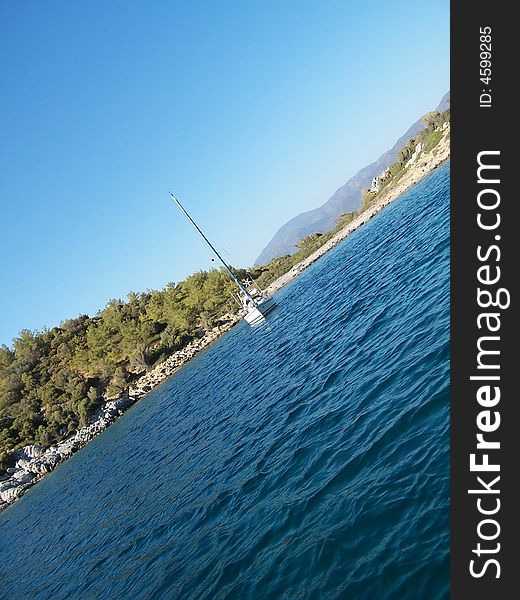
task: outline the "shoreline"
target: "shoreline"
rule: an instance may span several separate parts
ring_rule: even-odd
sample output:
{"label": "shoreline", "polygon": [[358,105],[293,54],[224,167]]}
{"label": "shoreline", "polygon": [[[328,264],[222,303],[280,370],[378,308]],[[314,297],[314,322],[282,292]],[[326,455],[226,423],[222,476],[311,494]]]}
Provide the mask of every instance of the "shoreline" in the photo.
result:
{"label": "shoreline", "polygon": [[[26,493],[30,488],[107,428],[129,408],[147,394],[170,377],[196,355],[242,320],[243,314],[241,310],[237,313],[225,315],[219,324],[200,338],[191,342],[143,375],[131,386],[125,395],[110,399],[88,419],[88,423],[66,439],[48,448],[32,445],[15,452],[16,462],[15,467],[7,469],[7,474],[0,477],[0,512],[5,509]],[[269,296],[278,291],[338,244],[448,159],[450,155],[450,127],[448,126],[438,144],[429,152],[419,156],[395,185],[384,191],[371,207],[367,209],[315,251],[269,285],[265,290]]]}
{"label": "shoreline", "polygon": [[412,187],[424,177],[433,171],[450,157],[450,127],[448,126],[443,136],[437,145],[430,152],[418,159],[410,169],[398,182],[394,187],[384,191],[381,197],[369,208],[359,215],[309,256],[293,266],[290,270],[268,286],[265,291],[270,295],[276,292],[296,277],[308,267],[360,227],[371,219],[378,213]]}

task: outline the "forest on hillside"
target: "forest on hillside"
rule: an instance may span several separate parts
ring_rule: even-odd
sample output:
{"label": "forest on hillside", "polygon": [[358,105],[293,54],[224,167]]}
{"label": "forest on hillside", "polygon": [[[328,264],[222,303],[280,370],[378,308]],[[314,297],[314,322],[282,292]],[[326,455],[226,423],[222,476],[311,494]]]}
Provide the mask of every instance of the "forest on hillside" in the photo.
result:
{"label": "forest on hillside", "polygon": [[[201,337],[229,314],[239,311],[235,285],[223,268],[197,272],[179,283],[168,283],[164,289],[140,293],[130,292],[126,300],[112,300],[94,316],[83,315],[63,321],[59,326],[37,332],[22,330],[10,347],[0,346],[0,471],[13,464],[12,451],[29,444],[51,445],[85,425],[90,414],[108,398],[122,395],[137,378],[197,337]],[[449,119],[449,111],[426,114],[424,118],[426,127],[401,150],[397,162],[391,166],[377,193],[366,191],[360,210],[340,216],[334,229],[328,232],[315,232],[300,241],[297,253],[273,259],[268,265],[234,270],[240,279],[253,281],[256,286],[263,289],[317,249],[374,202],[391,185],[400,179],[418,144],[426,151],[431,150],[441,139],[443,126]]]}
{"label": "forest on hillside", "polygon": [[[90,414],[108,398],[122,395],[138,377],[196,338],[200,337],[240,308],[234,283],[223,268],[197,272],[179,283],[168,283],[164,289],[129,294],[126,300],[112,300],[94,316],[83,315],[63,321],[59,326],[36,332],[22,330],[10,347],[0,346],[0,470],[12,464],[11,451],[29,444],[51,445],[85,425]],[[322,234],[314,234],[300,243],[300,251],[293,255],[276,259],[268,265],[251,269],[234,269],[241,280],[254,280],[256,285],[265,287],[314,250],[320,245]]]}

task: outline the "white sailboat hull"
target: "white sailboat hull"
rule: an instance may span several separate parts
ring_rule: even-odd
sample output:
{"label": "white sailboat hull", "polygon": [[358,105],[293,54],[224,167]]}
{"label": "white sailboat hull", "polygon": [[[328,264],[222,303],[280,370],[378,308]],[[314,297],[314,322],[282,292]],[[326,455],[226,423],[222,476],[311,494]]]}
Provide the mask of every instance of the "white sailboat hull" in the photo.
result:
{"label": "white sailboat hull", "polygon": [[255,299],[252,294],[254,292],[249,292],[239,280],[235,274],[219,253],[185,209],[176,197],[169,191],[171,197],[194,227],[218,258],[228,273],[232,280],[236,283],[240,290],[241,294],[239,300],[245,310],[245,319],[250,325],[254,325],[264,320],[266,315],[277,305],[273,298]]}
{"label": "white sailboat hull", "polygon": [[272,297],[262,301],[255,305],[253,308],[249,309],[244,318],[251,325],[255,325],[261,323],[265,318],[268,313],[275,308],[276,304],[275,300]]}

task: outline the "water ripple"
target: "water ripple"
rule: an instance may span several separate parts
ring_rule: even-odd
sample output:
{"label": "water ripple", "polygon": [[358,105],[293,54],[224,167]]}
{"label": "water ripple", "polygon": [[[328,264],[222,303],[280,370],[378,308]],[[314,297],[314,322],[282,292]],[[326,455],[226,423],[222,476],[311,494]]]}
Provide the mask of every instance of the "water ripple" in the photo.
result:
{"label": "water ripple", "polygon": [[448,597],[449,507],[448,459],[449,419],[449,169],[446,165],[424,180],[279,293],[279,306],[266,323],[253,331],[242,323],[206,350],[0,516],[2,538],[0,596],[10,600],[122,598],[157,599],[303,598],[396,599],[438,599]]}

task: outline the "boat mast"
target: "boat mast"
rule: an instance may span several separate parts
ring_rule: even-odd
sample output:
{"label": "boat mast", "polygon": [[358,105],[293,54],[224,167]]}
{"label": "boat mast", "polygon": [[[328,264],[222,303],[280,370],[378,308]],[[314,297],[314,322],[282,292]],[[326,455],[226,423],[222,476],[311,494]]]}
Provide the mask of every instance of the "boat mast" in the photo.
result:
{"label": "boat mast", "polygon": [[246,296],[246,297],[254,302],[252,297],[236,276],[231,269],[217,251],[196,223],[172,192],[168,192],[172,198],[194,227],[206,242],[221,262],[226,270],[230,276],[235,282]]}

